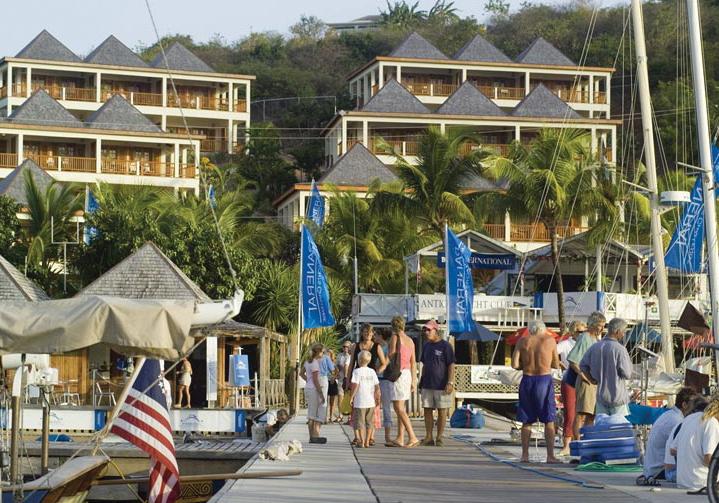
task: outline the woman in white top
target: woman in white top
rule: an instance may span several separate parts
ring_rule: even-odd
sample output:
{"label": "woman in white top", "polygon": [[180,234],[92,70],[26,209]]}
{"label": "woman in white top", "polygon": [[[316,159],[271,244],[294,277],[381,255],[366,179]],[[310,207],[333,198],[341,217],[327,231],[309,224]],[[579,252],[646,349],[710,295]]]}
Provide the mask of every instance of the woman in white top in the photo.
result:
{"label": "woman in white top", "polygon": [[190,390],[189,389],[191,383],[192,367],[187,358],[183,358],[179,366],[179,379],[177,391],[177,402],[174,407],[181,408],[182,406],[183,396],[186,397],[187,403],[186,408],[191,408]]}
{"label": "woman in white top", "polygon": [[310,443],[317,444],[325,444],[327,439],[320,436],[320,430],[321,426],[326,420],[326,415],[327,411],[326,400],[320,382],[320,361],[323,357],[324,349],[322,344],[316,343],[311,346],[310,354],[305,362],[301,372],[301,376],[306,382],[304,390],[307,407],[308,425]]}

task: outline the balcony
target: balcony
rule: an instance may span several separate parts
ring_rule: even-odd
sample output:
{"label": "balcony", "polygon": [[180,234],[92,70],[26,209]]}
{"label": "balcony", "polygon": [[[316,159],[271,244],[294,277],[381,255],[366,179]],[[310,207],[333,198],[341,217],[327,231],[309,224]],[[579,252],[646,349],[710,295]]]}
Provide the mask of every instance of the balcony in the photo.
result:
{"label": "balcony", "polygon": [[46,170],[51,171],[79,172],[94,173],[96,170],[95,158],[62,156],[54,156],[28,153],[27,158],[32,160],[40,167]]}
{"label": "balcony", "polygon": [[475,85],[479,91],[483,93],[487,98],[493,99],[520,100],[524,98],[526,93],[524,87],[489,86],[483,85],[478,85],[476,82]]}
{"label": "balcony", "polygon": [[[512,223],[509,228],[504,224],[484,224],[481,232],[494,239],[504,241],[507,236],[507,229],[509,232],[509,242],[547,242],[551,241],[549,233],[542,224],[516,224]],[[557,229],[557,235],[561,238],[570,237],[579,234],[588,230],[587,227],[571,226],[562,226]]]}
{"label": "balcony", "polygon": [[14,168],[18,166],[17,158],[17,154],[13,153],[0,153],[0,168]]}
{"label": "balcony", "polygon": [[463,155],[469,154],[471,152],[480,148],[491,152],[501,156],[507,156],[509,153],[509,144],[485,143],[478,145],[471,143],[465,143],[460,146],[459,152]]}
{"label": "balcony", "polygon": [[446,97],[451,95],[458,87],[456,84],[446,83],[420,82],[416,82],[409,81],[402,84],[415,96],[431,96]]}
{"label": "balcony", "polygon": [[[126,160],[103,158],[101,162],[101,173],[138,176],[174,177],[174,163],[155,161]],[[49,171],[91,173],[96,173],[96,158],[85,157],[54,156],[31,154],[27,154],[28,158],[33,160],[40,167]],[[0,154],[0,167],[16,167],[17,154]],[[179,178],[194,178],[196,171],[194,165],[184,164],[180,166]]]}
{"label": "balcony", "polygon": [[[173,94],[168,94],[168,107],[190,109],[224,111],[229,111],[229,99],[204,95],[191,95],[181,94],[177,96]],[[243,100],[236,100],[236,104],[239,101],[245,101]]]}

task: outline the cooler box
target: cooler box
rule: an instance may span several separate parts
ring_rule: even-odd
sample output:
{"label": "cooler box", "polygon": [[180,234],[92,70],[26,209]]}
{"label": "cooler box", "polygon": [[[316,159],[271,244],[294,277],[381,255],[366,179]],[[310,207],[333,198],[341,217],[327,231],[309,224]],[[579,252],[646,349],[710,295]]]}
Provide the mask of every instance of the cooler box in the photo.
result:
{"label": "cooler box", "polygon": [[581,438],[585,440],[620,438],[634,436],[634,431],[631,426],[631,424],[620,424],[618,425],[593,425],[582,427],[580,431]]}

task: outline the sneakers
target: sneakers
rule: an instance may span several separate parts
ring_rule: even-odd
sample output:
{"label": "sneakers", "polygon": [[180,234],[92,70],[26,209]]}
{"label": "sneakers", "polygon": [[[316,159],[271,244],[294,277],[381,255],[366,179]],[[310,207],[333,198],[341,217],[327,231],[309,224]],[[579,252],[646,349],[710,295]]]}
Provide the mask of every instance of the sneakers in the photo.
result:
{"label": "sneakers", "polygon": [[309,439],[309,443],[314,444],[326,444],[327,442],[327,438],[323,437],[313,437]]}

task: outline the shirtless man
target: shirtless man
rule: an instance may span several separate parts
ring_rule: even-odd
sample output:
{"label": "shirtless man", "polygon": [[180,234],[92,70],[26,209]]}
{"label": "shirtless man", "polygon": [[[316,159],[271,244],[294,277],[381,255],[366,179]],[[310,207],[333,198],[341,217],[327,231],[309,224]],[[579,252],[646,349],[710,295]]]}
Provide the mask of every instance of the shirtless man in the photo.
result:
{"label": "shirtless man", "polygon": [[554,457],[554,449],[556,409],[553,381],[551,373],[552,368],[559,368],[559,359],[555,340],[547,331],[544,323],[540,321],[531,321],[528,326],[529,335],[519,340],[512,357],[512,368],[523,371],[523,376],[519,388],[519,402],[517,414],[517,418],[522,424],[521,436],[522,450],[521,462],[529,462],[529,446],[531,434],[531,426],[538,420],[545,424],[545,437],[547,453],[546,463],[556,463],[560,462]]}

